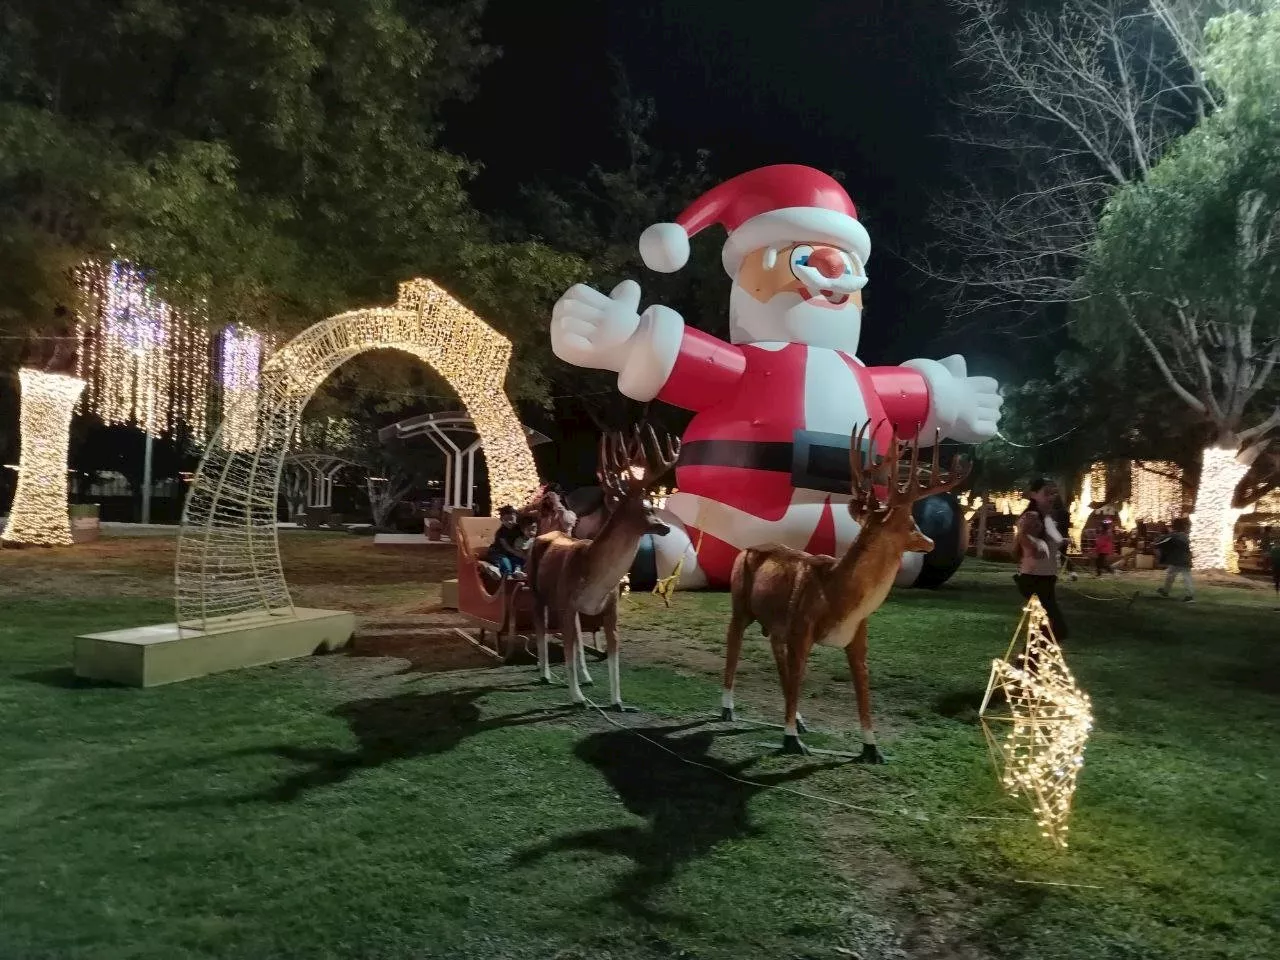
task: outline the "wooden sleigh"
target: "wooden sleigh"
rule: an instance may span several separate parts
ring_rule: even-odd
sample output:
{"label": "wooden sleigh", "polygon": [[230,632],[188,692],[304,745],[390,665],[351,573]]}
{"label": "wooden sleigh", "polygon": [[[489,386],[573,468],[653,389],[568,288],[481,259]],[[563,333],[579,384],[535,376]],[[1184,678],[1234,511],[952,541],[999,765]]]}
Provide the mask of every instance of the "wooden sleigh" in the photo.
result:
{"label": "wooden sleigh", "polygon": [[[458,610],[478,632],[478,643],[508,663],[515,662],[522,654],[531,653],[534,634],[533,595],[524,581],[503,576],[484,559],[501,522],[495,517],[461,517],[456,522]],[[603,618],[583,616],[581,620],[582,633],[592,635],[585,649],[601,660],[605,652],[599,637]],[[553,615],[547,629],[559,640],[559,627]]]}

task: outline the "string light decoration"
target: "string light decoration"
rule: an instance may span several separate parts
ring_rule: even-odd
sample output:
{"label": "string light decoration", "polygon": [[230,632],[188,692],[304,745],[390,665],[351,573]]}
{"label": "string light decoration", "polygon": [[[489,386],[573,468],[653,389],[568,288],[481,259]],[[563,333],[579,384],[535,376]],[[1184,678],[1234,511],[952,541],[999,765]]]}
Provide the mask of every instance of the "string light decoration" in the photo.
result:
{"label": "string light decoration", "polygon": [[1127,501],[1120,505],[1120,507],[1116,514],[1117,523],[1122,531],[1131,532],[1136,529],[1137,516],[1131,504]]}
{"label": "string light decoration", "polygon": [[[981,723],[1004,789],[1013,797],[1025,799],[1033,809],[1042,835],[1059,848],[1066,848],[1071,806],[1093,719],[1090,698],[1079,688],[1050,629],[1048,618],[1037,597],[1030,598],[1004,658],[993,660],[991,675],[980,711]],[[991,711],[992,696],[997,688],[1003,692],[1008,715]],[[1003,736],[997,735],[997,724],[1008,729]],[[1013,654],[1021,642],[1022,652]]]}
{"label": "string light decoration", "polygon": [[1239,573],[1239,559],[1235,547],[1235,525],[1242,511],[1232,505],[1236,488],[1247,472],[1247,465],[1239,463],[1235,448],[1208,447],[1203,451],[1201,476],[1191,519],[1190,535],[1193,568],[1197,570],[1222,570],[1232,573]]}
{"label": "string light decoration", "polygon": [[1270,492],[1245,509],[1245,513],[1275,514],[1280,513],[1280,489]]}
{"label": "string light decoration", "polygon": [[1086,502],[1099,503],[1106,503],[1108,495],[1108,470],[1106,464],[1100,462],[1092,465],[1088,477],[1091,493],[1091,500]]}
{"label": "string light decoration", "polygon": [[1183,497],[1182,470],[1175,464],[1167,462],[1145,463],[1135,461],[1131,466],[1133,512],[1137,519],[1151,522],[1166,523],[1182,515]]}
{"label": "string light decoration", "polygon": [[454,387],[474,424],[488,465],[491,504],[526,503],[538,487],[537,473],[526,434],[503,390],[512,351],[511,343],[431,280],[403,282],[395,306],[352,311],[315,324],[269,356],[260,370],[255,446],[249,450],[235,449],[222,438],[236,428],[224,419],[191,484],[183,515],[175,573],[177,621],[182,626],[206,629],[211,619],[293,615],[293,605],[280,563],[276,524],[280,474],[291,443],[298,433],[302,411],[315,390],[336,368],[358,354],[375,349],[398,349],[424,360]]}
{"label": "string light decoration", "polygon": [[983,505],[985,503],[984,498],[969,491],[957,495],[957,499],[963,510],[966,521],[971,519]]}
{"label": "string light decoration", "polygon": [[67,483],[69,432],[75,406],[86,385],[83,379],[24,368],[19,371],[20,391],[20,455],[17,486],[8,522],[0,540],[17,545],[63,546],[73,544],[68,511]]}
{"label": "string light decoration", "polygon": [[988,494],[988,500],[994,507],[997,512],[1004,515],[1010,515],[1020,511],[1020,507],[1025,501],[1025,497],[1022,493],[1005,491],[1003,492],[992,492]]}
{"label": "string light decoration", "polygon": [[1093,481],[1092,469],[1082,480],[1079,498],[1072,502],[1069,509],[1069,523],[1068,538],[1079,550],[1082,546],[1084,529],[1093,511],[1092,503],[1096,502]]}
{"label": "string light decoration", "polygon": [[80,406],[110,424],[134,425],[154,436],[169,432],[181,421],[187,425],[196,441],[204,440],[207,427],[210,367],[206,309],[178,310],[160,298],[144,271],[128,263],[88,261],[78,271],[81,300],[77,321],[78,357],[77,375],[88,383]]}
{"label": "string light decoration", "polygon": [[272,339],[247,326],[232,324],[224,328],[218,337],[217,354],[218,376],[221,393],[224,426],[219,440],[230,449],[238,451],[252,450],[257,446],[258,432],[258,408],[260,377],[262,364],[274,345]]}

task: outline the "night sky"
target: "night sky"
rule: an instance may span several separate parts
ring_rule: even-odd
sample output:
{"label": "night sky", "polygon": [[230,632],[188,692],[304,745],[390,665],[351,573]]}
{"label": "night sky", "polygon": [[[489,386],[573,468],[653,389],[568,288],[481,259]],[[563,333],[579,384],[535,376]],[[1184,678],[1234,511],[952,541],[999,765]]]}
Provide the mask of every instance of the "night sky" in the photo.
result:
{"label": "night sky", "polygon": [[[633,95],[654,98],[658,121],[652,138],[659,147],[690,157],[699,147],[712,150],[712,169],[721,180],[760,165],[793,161],[840,173],[873,237],[861,358],[870,363],[897,362],[922,354],[966,353],[972,366],[1001,377],[1011,358],[993,355],[971,336],[947,336],[945,313],[920,276],[895,254],[929,240],[929,200],[947,187],[947,145],[939,136],[956,93],[953,12],[941,0],[810,0],[800,3],[754,0],[646,0],[642,2],[489,0],[484,37],[504,50],[502,58],[482,73],[479,97],[450,115],[446,144],[485,164],[475,197],[482,206],[497,207],[512,202],[519,183],[540,178],[553,181],[582,174],[595,162],[607,168],[622,162],[612,133],[615,83],[610,57],[622,64]],[[720,245],[724,231],[711,230],[693,241]]]}

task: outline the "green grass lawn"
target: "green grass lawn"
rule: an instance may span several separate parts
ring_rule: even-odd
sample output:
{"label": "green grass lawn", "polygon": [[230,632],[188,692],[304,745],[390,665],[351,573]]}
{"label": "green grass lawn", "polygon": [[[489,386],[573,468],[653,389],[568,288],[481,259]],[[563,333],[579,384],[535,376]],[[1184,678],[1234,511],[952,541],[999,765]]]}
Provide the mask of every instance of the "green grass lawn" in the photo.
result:
{"label": "green grass lawn", "polygon": [[[1075,634],[1066,656],[1095,705],[1096,729],[1087,751],[1067,852],[1055,852],[996,786],[975,714],[992,658],[1003,653],[1020,612],[1007,568],[970,563],[943,591],[896,593],[872,623],[872,703],[891,764],[873,768],[770,756],[774,730],[704,722],[717,705],[725,596],[678,594],[669,610],[647,595],[625,601],[623,692],[644,710],[619,722],[563,709],[564,690],[530,685],[532,667],[421,674],[392,659],[333,655],[142,691],[76,683],[66,667],[74,634],[171,619],[156,568],[130,567],[137,589],[121,591],[110,576],[48,576],[69,552],[0,557],[0,832],[0,958],[547,958],[1068,958],[1072,960],[1274,956],[1280,841],[1273,791],[1280,776],[1280,620],[1266,592],[1207,588],[1193,607],[1150,597],[1151,581],[1083,582],[1065,600]],[[812,743],[853,748],[856,717],[843,654],[819,649],[810,668],[804,712],[822,732]],[[776,721],[782,704],[765,644],[750,632],[737,698],[744,714]],[[418,597],[417,573],[385,560],[379,602]],[[328,544],[334,584],[367,543]],[[312,558],[303,590],[324,590],[321,560]]]}

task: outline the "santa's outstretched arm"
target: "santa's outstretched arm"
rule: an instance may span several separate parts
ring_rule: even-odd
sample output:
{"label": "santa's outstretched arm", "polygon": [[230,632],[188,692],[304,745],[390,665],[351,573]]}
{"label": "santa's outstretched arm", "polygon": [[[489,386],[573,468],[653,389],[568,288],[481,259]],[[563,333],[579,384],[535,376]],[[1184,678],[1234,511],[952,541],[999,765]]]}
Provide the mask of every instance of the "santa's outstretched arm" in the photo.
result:
{"label": "santa's outstretched arm", "polygon": [[630,343],[628,356],[618,378],[619,391],[632,399],[643,402],[655,399],[695,412],[702,411],[723,400],[727,392],[735,389],[745,369],[745,358],[741,349],[696,329],[687,327],[678,312],[656,304],[646,310]]}
{"label": "santa's outstretched arm", "polygon": [[903,439],[919,437],[922,443],[930,441],[940,433],[943,438],[968,443],[982,442],[997,435],[1002,401],[996,380],[988,377],[969,377],[963,357],[954,355],[939,361],[924,359],[911,360],[898,367],[874,367],[867,370],[887,417]]}

